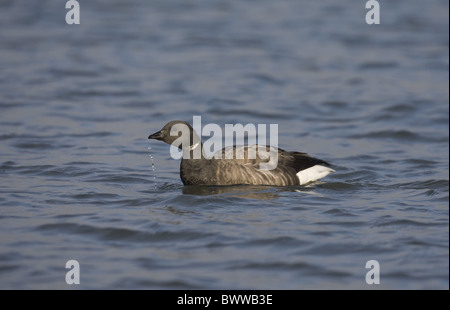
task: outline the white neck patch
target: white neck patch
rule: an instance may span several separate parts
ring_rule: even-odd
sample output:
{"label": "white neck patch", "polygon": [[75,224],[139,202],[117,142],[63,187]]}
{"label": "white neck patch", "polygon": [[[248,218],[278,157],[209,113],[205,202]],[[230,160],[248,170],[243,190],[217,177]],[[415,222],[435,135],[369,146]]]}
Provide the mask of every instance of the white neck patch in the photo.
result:
{"label": "white neck patch", "polygon": [[200,143],[199,142],[189,147],[190,152],[191,151],[195,149],[199,146]]}

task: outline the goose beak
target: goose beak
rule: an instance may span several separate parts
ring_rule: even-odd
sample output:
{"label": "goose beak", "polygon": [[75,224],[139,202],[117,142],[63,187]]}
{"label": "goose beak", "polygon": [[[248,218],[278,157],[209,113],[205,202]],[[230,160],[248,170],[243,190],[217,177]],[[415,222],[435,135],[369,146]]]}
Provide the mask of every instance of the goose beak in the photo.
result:
{"label": "goose beak", "polygon": [[163,136],[162,138],[162,134],[161,131],[159,131],[153,134],[149,135],[148,139],[151,139],[162,140]]}

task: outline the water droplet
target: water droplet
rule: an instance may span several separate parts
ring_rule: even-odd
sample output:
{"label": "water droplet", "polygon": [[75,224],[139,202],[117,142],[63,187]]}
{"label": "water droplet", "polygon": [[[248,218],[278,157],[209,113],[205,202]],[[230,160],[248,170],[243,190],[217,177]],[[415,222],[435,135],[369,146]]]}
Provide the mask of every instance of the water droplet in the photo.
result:
{"label": "water droplet", "polygon": [[[153,156],[151,155],[153,154],[149,154],[149,156],[151,160],[152,171],[153,171],[154,186],[155,190],[157,188],[156,179],[156,169]],[[148,150],[151,150],[151,147],[148,147]]]}

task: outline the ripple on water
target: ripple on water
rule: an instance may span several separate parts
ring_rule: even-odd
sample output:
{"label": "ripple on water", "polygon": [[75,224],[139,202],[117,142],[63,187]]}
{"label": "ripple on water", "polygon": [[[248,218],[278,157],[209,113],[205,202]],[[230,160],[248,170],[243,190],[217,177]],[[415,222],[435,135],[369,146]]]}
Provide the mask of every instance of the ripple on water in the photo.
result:
{"label": "ripple on water", "polygon": [[433,137],[422,135],[424,134],[418,134],[413,132],[409,130],[376,130],[365,133],[361,134],[356,134],[348,136],[348,138],[355,139],[386,139],[404,142],[446,142],[447,138],[432,136]]}
{"label": "ripple on water", "polygon": [[390,185],[389,188],[396,189],[394,188],[415,189],[432,189],[442,191],[447,191],[448,193],[449,184],[449,180],[441,180],[431,179],[429,180],[419,181],[415,181]]}
{"label": "ripple on water", "polygon": [[43,224],[36,227],[35,230],[47,234],[58,233],[67,234],[99,241],[114,242],[131,242],[152,244],[155,242],[159,242],[163,243],[196,241],[208,238],[213,234],[192,230],[176,231],[163,230],[161,231],[149,231],[127,228],[103,226],[98,226],[67,222],[63,223],[53,223]]}

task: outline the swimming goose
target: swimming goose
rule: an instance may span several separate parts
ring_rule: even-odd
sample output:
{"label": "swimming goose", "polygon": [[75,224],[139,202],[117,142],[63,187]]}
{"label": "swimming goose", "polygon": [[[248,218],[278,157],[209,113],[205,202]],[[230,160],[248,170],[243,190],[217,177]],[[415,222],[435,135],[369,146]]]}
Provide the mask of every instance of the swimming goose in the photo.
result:
{"label": "swimming goose", "polygon": [[[312,157],[305,153],[285,151],[279,148],[275,150],[277,161],[276,168],[271,170],[260,169],[261,165],[270,161],[265,154],[267,159],[258,158],[264,156],[249,156],[254,149],[249,146],[236,146],[225,148],[208,158],[204,154],[202,141],[189,123],[182,121],[170,121],[159,131],[150,135],[147,139],[156,139],[178,147],[183,153],[180,168],[180,176],[184,185],[237,185],[241,184],[256,185],[289,186],[302,185],[322,178],[334,171],[326,161]],[[274,152],[274,148],[258,146],[258,152]],[[244,158],[236,156],[237,152],[243,152]],[[189,134],[184,134],[183,130],[189,130]],[[233,159],[227,159],[231,154]]]}

